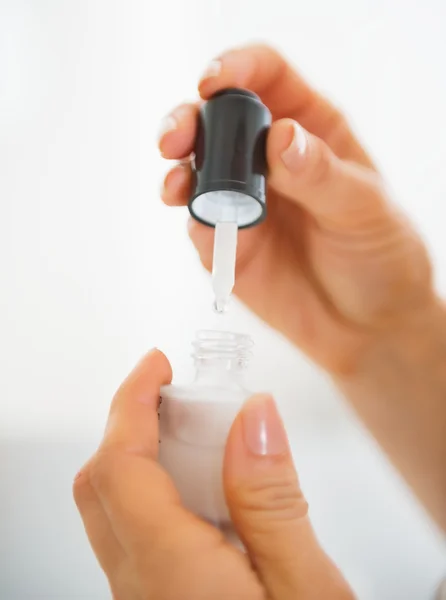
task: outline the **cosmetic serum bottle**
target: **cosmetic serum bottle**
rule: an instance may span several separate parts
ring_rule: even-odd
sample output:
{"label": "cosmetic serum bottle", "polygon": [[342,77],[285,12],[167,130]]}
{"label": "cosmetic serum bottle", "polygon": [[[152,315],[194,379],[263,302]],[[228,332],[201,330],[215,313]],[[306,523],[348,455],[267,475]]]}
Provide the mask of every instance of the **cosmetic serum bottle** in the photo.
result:
{"label": "cosmetic serum bottle", "polygon": [[195,180],[188,210],[196,220],[215,229],[212,281],[215,298],[214,309],[221,314],[227,310],[234,282],[236,250],[238,230],[259,225],[266,218],[266,137],[271,124],[271,114],[255,93],[239,89],[228,89],[218,93],[202,106],[199,114],[195,150],[193,175]]}
{"label": "cosmetic serum bottle", "polygon": [[250,393],[245,386],[245,378],[251,352],[252,342],[249,336],[223,331],[199,331],[193,344],[193,358],[195,365],[195,378],[190,384],[164,386],[161,391],[159,461],[172,478],[184,504],[187,508],[224,532],[229,541],[237,543],[237,537],[232,527],[224,495],[222,473],[226,440],[234,419]]}
{"label": "cosmetic serum bottle", "polygon": [[[161,390],[159,461],[172,478],[186,507],[205,520],[222,530],[229,541],[236,545],[240,544],[231,522],[224,496],[222,471],[226,441],[234,419],[250,393],[245,386],[245,376],[253,345],[250,336],[226,331],[199,331],[192,345],[196,372],[194,380],[188,384],[164,386]],[[214,308],[218,314],[227,310],[235,278],[236,251],[238,230],[260,224],[266,216],[266,138],[271,122],[271,114],[254,93],[239,89],[229,89],[218,93],[202,106],[199,117],[193,168],[194,182],[189,208],[192,217],[204,224],[215,229],[212,280],[214,295]]]}

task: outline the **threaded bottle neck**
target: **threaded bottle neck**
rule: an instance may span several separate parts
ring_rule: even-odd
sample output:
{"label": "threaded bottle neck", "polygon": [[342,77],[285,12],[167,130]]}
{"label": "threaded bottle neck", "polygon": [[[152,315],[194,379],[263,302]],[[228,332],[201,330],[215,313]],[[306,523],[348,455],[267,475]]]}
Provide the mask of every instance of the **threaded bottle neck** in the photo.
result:
{"label": "threaded bottle neck", "polygon": [[193,357],[198,372],[211,369],[215,371],[232,371],[236,372],[243,371],[247,366],[252,353],[250,352],[253,345],[252,339],[247,335],[224,331],[200,330],[197,334],[196,338],[192,345],[193,347]]}

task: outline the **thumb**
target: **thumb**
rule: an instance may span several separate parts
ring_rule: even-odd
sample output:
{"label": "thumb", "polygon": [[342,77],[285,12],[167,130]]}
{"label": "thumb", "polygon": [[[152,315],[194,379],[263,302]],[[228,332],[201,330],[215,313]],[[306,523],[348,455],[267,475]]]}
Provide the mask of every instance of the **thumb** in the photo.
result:
{"label": "thumb", "polygon": [[270,396],[258,395],[248,400],[233,424],[226,447],[224,470],[225,491],[232,519],[271,600],[306,600],[324,598],[328,600],[351,600],[353,595],[341,574],[322,549],[315,536],[308,517],[308,506],[301,491],[291,455],[284,427],[273,400]]}

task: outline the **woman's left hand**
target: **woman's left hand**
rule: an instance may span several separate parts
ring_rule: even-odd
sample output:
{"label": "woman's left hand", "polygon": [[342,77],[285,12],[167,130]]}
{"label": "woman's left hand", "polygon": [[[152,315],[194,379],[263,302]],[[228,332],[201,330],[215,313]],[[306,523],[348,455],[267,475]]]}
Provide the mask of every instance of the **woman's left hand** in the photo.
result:
{"label": "woman's left hand", "polygon": [[108,579],[115,600],[306,600],[323,598],[327,600],[351,600],[354,595],[338,570],[320,547],[309,521],[307,504],[300,490],[283,425],[270,396],[256,396],[248,401],[233,424],[226,448],[224,475],[225,489],[232,519],[247,549],[246,554],[227,543],[221,532],[197,517],[183,507],[173,483],[157,462],[158,444],[158,405],[161,385],[171,381],[171,368],[165,356],[156,350],[147,354],[119,389],[113,401],[104,438],[97,452],[80,472],[74,483],[74,495],[92,547]]}

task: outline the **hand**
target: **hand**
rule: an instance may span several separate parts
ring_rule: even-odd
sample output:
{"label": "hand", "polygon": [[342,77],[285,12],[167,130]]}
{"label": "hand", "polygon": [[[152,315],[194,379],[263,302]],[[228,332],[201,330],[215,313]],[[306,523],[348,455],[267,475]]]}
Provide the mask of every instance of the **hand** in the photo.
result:
{"label": "hand", "polygon": [[158,421],[157,410],[161,385],[171,382],[171,368],[165,356],[158,351],[151,351],[139,364],[118,391],[113,401],[104,438],[97,452],[77,476],[74,485],[74,495],[92,547],[109,581],[115,600],[317,600],[351,600],[353,595],[339,572],[320,547],[311,528],[306,503],[300,490],[282,423],[271,398],[260,395],[248,401],[233,425],[227,444],[224,471],[225,490],[233,521],[248,550],[247,555],[227,543],[219,531],[187,511],[182,505],[172,482],[156,461],[158,449]]}
{"label": "hand", "polygon": [[[352,134],[343,116],[321,96],[309,87],[292,67],[272,49],[260,46],[230,51],[212,63],[198,87],[202,98],[207,99],[218,90],[230,87],[247,88],[257,93],[272,112],[273,122],[266,147],[269,167],[268,216],[263,225],[240,232],[235,294],[262,318],[285,335],[319,364],[336,376],[354,371],[358,360],[376,338],[394,329],[404,329],[407,323],[434,303],[430,263],[423,243],[388,199],[380,177],[370,159]],[[167,118],[160,140],[161,153],[168,159],[186,160],[193,151],[198,105],[181,105]],[[172,170],[165,179],[163,201],[170,205],[186,205],[189,197],[191,176],[189,164],[183,162]],[[205,268],[212,267],[213,230],[192,221],[190,233]]]}

